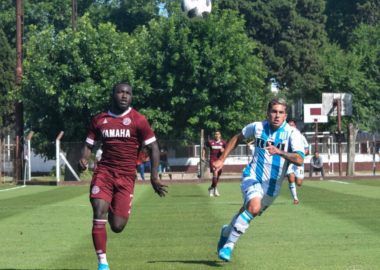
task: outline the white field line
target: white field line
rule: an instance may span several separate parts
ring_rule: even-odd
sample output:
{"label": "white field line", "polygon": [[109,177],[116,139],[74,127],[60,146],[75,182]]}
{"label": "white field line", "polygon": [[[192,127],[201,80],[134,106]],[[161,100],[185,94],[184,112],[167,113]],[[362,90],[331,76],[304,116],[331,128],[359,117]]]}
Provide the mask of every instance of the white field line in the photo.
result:
{"label": "white field line", "polygon": [[336,180],[329,180],[327,181],[337,183],[344,184],[348,184],[350,183]]}
{"label": "white field line", "polygon": [[26,187],[26,185],[22,185],[24,186],[13,187],[13,188],[4,189],[0,190],[0,192],[10,191],[13,190]]}

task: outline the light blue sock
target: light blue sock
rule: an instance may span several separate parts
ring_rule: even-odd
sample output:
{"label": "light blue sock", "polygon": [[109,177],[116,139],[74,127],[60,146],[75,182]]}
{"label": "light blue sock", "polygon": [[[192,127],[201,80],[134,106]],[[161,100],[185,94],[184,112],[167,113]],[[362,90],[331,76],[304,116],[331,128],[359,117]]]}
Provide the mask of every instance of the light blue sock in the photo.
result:
{"label": "light blue sock", "polygon": [[230,246],[228,247],[233,248],[235,244],[238,240],[241,235],[245,233],[245,232],[248,228],[250,223],[253,219],[254,218],[251,213],[250,213],[246,210],[245,210],[237,216],[232,228],[225,246]]}

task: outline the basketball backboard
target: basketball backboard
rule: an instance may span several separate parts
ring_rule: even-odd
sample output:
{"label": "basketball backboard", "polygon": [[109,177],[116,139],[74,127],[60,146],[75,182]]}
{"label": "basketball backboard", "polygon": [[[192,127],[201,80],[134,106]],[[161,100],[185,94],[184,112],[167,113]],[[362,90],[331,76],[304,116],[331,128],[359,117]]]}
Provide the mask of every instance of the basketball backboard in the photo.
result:
{"label": "basketball backboard", "polygon": [[323,114],[322,107],[323,107],[322,104],[304,104],[304,123],[316,123],[314,122],[321,123],[326,123],[328,122],[328,118],[327,115]]}
{"label": "basketball backboard", "polygon": [[322,113],[325,115],[333,116],[337,116],[337,111],[336,102],[334,105],[334,101],[340,101],[341,103],[341,115],[344,116],[351,116],[352,114],[352,94],[344,93],[322,93],[322,99],[323,109]]}

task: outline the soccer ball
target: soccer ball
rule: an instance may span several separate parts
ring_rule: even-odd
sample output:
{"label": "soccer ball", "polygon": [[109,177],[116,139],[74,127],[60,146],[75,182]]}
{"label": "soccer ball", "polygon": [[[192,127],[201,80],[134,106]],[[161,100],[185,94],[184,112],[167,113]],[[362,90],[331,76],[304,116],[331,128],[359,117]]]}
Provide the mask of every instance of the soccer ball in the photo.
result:
{"label": "soccer ball", "polygon": [[208,15],[211,11],[212,6],[211,1],[212,0],[181,0],[181,6],[182,10],[185,14],[187,16],[190,18],[199,17],[204,17]]}

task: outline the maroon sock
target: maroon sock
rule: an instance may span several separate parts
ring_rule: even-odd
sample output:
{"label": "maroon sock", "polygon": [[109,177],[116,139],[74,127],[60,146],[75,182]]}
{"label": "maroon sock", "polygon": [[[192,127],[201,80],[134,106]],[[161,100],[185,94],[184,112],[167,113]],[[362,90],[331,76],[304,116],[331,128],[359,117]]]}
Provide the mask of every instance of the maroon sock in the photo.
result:
{"label": "maroon sock", "polygon": [[211,187],[214,188],[216,187],[218,182],[218,178],[214,176],[212,178],[212,183]]}
{"label": "maroon sock", "polygon": [[97,254],[101,254],[106,253],[107,236],[106,227],[107,220],[98,219],[94,219],[93,221],[92,234],[93,242],[96,253]]}

